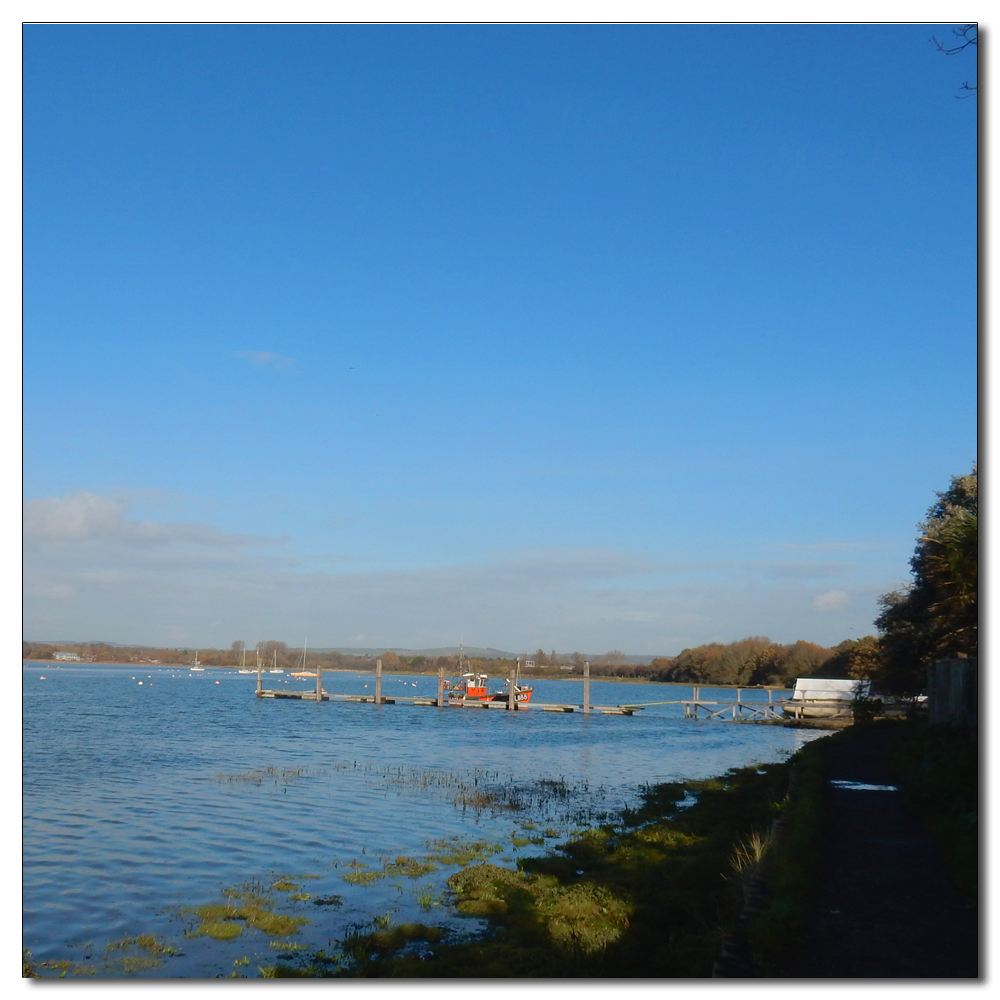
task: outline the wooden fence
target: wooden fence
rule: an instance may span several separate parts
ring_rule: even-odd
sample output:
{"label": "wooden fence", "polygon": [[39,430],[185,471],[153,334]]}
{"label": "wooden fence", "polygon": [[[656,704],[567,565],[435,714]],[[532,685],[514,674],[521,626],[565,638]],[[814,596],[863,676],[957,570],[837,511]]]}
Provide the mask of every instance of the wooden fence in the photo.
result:
{"label": "wooden fence", "polygon": [[939,661],[928,668],[928,716],[931,723],[956,723],[974,727],[978,725],[978,659],[958,658]]}

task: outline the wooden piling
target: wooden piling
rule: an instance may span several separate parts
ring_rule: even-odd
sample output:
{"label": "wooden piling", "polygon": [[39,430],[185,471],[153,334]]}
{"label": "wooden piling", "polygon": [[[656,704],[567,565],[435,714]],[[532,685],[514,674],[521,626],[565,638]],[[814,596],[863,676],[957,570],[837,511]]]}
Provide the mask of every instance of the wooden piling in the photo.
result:
{"label": "wooden piling", "polygon": [[375,685],[375,704],[382,704],[382,661],[380,658],[376,660]]}
{"label": "wooden piling", "polygon": [[318,704],[322,701],[322,666],[317,664],[316,673],[316,700]]}
{"label": "wooden piling", "polygon": [[509,684],[508,710],[516,710],[516,680],[520,659],[515,660],[515,666],[510,667]]}
{"label": "wooden piling", "polygon": [[262,687],[262,671],[259,663],[258,662],[257,677],[257,697],[261,697],[263,688]]}
{"label": "wooden piling", "polygon": [[444,694],[444,666],[438,666],[437,691],[437,707],[444,707],[445,703]]}
{"label": "wooden piling", "polygon": [[590,714],[590,664],[585,659],[583,669],[583,714]]}

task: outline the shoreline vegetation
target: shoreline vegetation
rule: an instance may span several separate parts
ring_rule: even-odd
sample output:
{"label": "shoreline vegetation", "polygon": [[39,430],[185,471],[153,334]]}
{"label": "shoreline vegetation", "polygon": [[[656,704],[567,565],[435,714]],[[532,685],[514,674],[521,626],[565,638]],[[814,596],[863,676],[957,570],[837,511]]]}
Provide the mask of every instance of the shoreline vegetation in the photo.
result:
{"label": "shoreline vegetation", "polygon": [[[446,882],[451,916],[486,919],[483,932],[456,931],[455,922],[395,924],[389,913],[353,927],[333,947],[320,951],[289,941],[273,941],[274,962],[231,972],[233,978],[647,978],[783,977],[809,936],[811,908],[823,882],[824,841],[828,828],[824,747],[883,726],[891,765],[898,777],[909,811],[935,839],[964,895],[974,901],[978,878],[978,745],[976,732],[907,719],[866,722],[812,741],[785,761],[733,769],[713,779],[646,785],[637,804],[579,832],[543,856],[520,858],[514,868],[494,864],[489,851],[472,853]],[[36,963],[25,953],[24,976],[77,975],[70,962]],[[157,966],[168,960],[179,944],[155,941]],[[104,974],[130,974],[112,962]],[[281,926],[285,938],[297,931]]]}

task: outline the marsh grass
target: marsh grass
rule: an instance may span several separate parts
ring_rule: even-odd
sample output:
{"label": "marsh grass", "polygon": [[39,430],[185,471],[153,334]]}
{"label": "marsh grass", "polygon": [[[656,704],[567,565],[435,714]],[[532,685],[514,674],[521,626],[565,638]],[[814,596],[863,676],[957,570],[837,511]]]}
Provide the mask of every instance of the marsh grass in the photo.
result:
{"label": "marsh grass", "polygon": [[[74,976],[90,976],[99,974],[97,967],[87,964],[80,964],[67,960],[55,960],[32,963],[30,951],[23,949],[22,966],[22,978],[53,978],[48,975],[49,971],[57,978],[66,978],[70,973]],[[162,964],[154,960],[154,965]]]}
{"label": "marsh grass", "polygon": [[[164,965],[162,958],[182,954],[177,948],[161,941],[153,933],[123,937],[106,945],[103,966],[103,972],[128,976]],[[69,974],[85,977],[99,975],[97,966],[64,959],[34,962],[30,951],[22,949],[22,977],[27,978],[47,978],[51,976],[66,978]],[[82,947],[89,952],[93,944],[89,942]],[[117,956],[118,951],[134,953]],[[133,954],[137,951],[145,954]]]}
{"label": "marsh grass", "polygon": [[477,861],[481,862],[503,850],[503,846],[486,840],[465,838],[454,836],[427,842],[429,849],[428,858],[445,866],[458,865],[465,866]]}
{"label": "marsh grass", "polygon": [[519,859],[518,868],[502,867],[482,857],[463,857],[468,863],[446,880],[457,915],[485,919],[489,929],[464,937],[448,929],[431,949],[414,947],[387,933],[374,940],[372,930],[357,931],[344,942],[346,966],[342,974],[357,976],[450,977],[709,977],[724,934],[738,922],[744,893],[733,873],[733,860],[766,857],[763,835],[784,792],[786,764],[735,770],[710,781],[647,787],[639,807],[578,831],[549,855]]}
{"label": "marsh grass", "polygon": [[737,875],[744,876],[751,875],[759,871],[763,861],[773,841],[771,833],[753,830],[745,840],[741,840],[736,843],[729,863]]}
{"label": "marsh grass", "polygon": [[106,947],[106,952],[125,950],[129,948],[136,948],[146,951],[152,955],[174,955],[179,954],[179,950],[173,946],[163,943],[153,934],[140,934],[133,936],[126,936],[116,941],[110,942]]}
{"label": "marsh grass", "polygon": [[288,786],[306,775],[305,768],[269,767],[248,770],[237,772],[220,772],[215,777],[216,781],[223,784],[249,784],[259,787],[266,783],[276,785]]}
{"label": "marsh grass", "polygon": [[199,923],[185,935],[190,938],[206,936],[219,940],[231,940],[240,935],[246,927],[257,929],[271,937],[284,937],[298,932],[299,927],[310,922],[308,918],[288,916],[267,908],[273,904],[270,896],[259,891],[260,883],[255,881],[223,890],[225,904],[209,904],[181,912],[194,914]]}
{"label": "marsh grass", "polygon": [[143,971],[162,966],[162,962],[155,958],[147,956],[127,956],[118,959],[118,965],[123,972],[128,975],[133,975],[138,972]]}

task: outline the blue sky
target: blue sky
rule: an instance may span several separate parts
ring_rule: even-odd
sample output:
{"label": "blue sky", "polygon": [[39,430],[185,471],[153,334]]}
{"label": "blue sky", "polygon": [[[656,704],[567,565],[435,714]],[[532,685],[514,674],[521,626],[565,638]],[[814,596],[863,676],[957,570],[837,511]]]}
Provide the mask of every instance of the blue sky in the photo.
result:
{"label": "blue sky", "polygon": [[917,522],[951,475],[968,471],[976,454],[976,100],[955,100],[975,56],[942,57],[928,40],[951,25],[879,26],[27,26],[24,37],[26,636],[207,646],[269,638],[313,645],[480,646],[663,654],[752,634],[830,644],[871,631],[878,595],[906,581]]}

